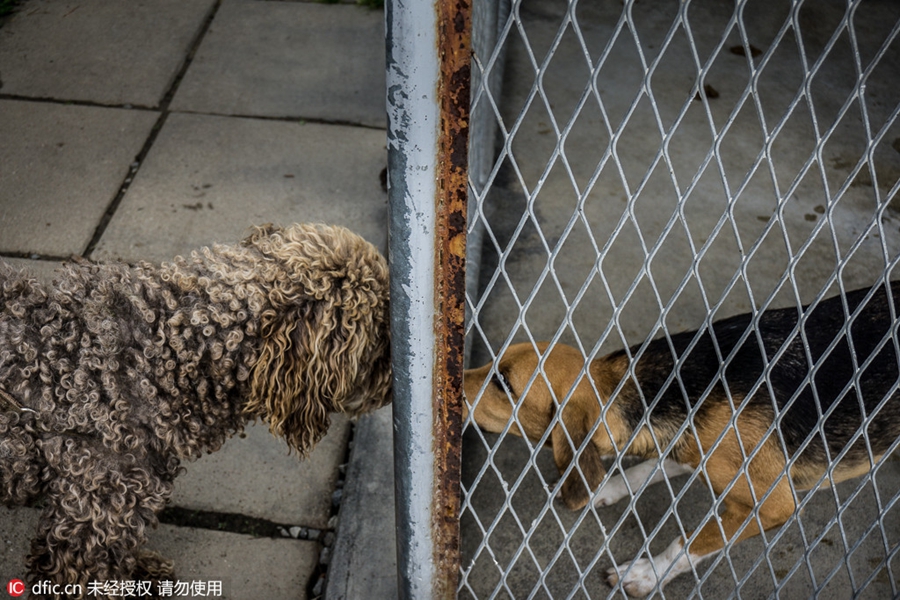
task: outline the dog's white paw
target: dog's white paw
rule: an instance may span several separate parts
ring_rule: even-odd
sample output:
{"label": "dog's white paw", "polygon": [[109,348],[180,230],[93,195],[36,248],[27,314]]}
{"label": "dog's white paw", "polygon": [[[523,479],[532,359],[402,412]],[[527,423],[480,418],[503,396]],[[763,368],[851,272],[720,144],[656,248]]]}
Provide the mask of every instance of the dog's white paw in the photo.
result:
{"label": "dog's white paw", "polygon": [[603,507],[610,506],[629,495],[629,491],[625,482],[625,478],[620,475],[614,475],[602,486],[593,498],[593,505],[596,507]]}
{"label": "dog's white paw", "polygon": [[[656,588],[659,580],[654,569],[653,560],[641,558],[628,563],[624,563],[615,568],[607,569],[607,583],[612,587],[616,586],[621,580],[623,590],[630,596],[640,598],[646,597]],[[625,574],[624,580],[621,578]]]}
{"label": "dog's white paw", "polygon": [[637,597],[645,597],[655,590],[661,588],[678,575],[692,571],[692,564],[696,564],[705,557],[684,552],[682,538],[676,538],[666,549],[663,553],[656,556],[651,559],[640,558],[607,570],[607,581],[610,586],[615,586],[621,582],[623,590],[630,596]]}

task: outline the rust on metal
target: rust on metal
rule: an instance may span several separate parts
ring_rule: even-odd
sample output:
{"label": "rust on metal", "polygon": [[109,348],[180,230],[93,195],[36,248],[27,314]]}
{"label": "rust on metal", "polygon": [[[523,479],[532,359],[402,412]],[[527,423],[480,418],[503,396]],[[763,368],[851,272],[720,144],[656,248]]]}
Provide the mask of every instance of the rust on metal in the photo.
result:
{"label": "rust on metal", "polygon": [[436,209],[437,219],[435,235],[436,263],[435,292],[437,305],[435,373],[434,382],[435,483],[432,521],[436,598],[455,598],[459,574],[459,550],[461,419],[465,325],[465,259],[467,219],[468,152],[471,40],[471,0],[437,0],[440,73],[437,94],[440,104]]}

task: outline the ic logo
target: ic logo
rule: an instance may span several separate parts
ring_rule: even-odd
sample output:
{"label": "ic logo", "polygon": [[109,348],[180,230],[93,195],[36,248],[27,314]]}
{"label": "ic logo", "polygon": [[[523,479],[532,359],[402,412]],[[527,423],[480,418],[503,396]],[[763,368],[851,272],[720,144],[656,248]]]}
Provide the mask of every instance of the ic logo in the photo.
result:
{"label": "ic logo", "polygon": [[18,579],[13,579],[8,582],[7,587],[7,591],[10,596],[16,597],[20,596],[24,593],[26,588],[25,584],[22,580]]}

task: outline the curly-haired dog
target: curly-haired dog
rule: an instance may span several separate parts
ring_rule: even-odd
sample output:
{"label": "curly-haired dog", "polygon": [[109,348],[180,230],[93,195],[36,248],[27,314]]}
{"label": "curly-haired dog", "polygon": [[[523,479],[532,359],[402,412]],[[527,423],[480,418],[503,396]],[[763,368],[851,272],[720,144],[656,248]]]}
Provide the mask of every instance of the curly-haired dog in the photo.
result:
{"label": "curly-haired dog", "polygon": [[216,450],[251,419],[261,419],[294,450],[304,456],[326,432],[331,411],[357,415],[390,402],[388,275],[385,260],[370,243],[343,228],[320,225],[257,228],[239,245],[214,245],[160,266],[86,263],[67,265],[52,289],[0,262],[0,498],[7,507],[39,502],[44,508],[27,562],[30,579],[85,586],[88,582],[172,577],[172,562],[140,548],[172,491],[180,463]]}
{"label": "curly-haired dog", "polygon": [[[510,347],[499,361],[465,372],[465,389],[477,425],[491,432],[511,432],[539,442],[545,435],[560,473],[569,473],[560,486],[559,497],[570,509],[609,505],[652,483],[700,468],[715,493],[722,496],[723,512],[686,537],[690,547],[679,537],[659,556],[638,559],[607,571],[608,582],[635,596],[644,596],[725,546],[784,524],[796,510],[795,490],[805,490],[865,474],[900,438],[900,404],[896,315],[900,314],[900,281],[824,300],[813,307],[767,310],[757,318],[749,313],[714,322],[710,330],[682,333],[600,357],[586,365],[581,351],[561,344],[519,344]],[[622,452],[651,459],[609,478],[600,458]],[[577,458],[578,470],[569,466]]]}

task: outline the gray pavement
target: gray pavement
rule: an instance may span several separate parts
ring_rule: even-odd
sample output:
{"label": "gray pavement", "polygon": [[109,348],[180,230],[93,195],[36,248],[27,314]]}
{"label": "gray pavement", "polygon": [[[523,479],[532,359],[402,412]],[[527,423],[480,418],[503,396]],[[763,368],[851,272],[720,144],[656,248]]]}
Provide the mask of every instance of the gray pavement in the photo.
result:
{"label": "gray pavement", "polygon": [[[236,242],[253,223],[329,222],[348,226],[384,250],[386,246],[386,195],[380,177],[385,166],[383,13],[350,4],[228,0],[149,0],[135,4],[108,0],[27,0],[0,28],[0,258],[31,269],[48,283],[60,262],[75,254],[95,259],[166,260],[212,242]],[[330,433],[303,463],[262,426],[252,426],[217,452],[189,465],[177,482],[172,504],[184,514],[201,513],[221,518],[209,528],[167,521],[150,534],[150,545],[176,560],[176,575],[183,581],[221,581],[225,598],[320,598],[340,523],[335,506],[340,498],[354,424],[335,417]],[[24,576],[23,561],[37,517],[35,509],[0,510],[0,581]],[[233,525],[236,515],[282,526],[288,537],[261,537]]]}

